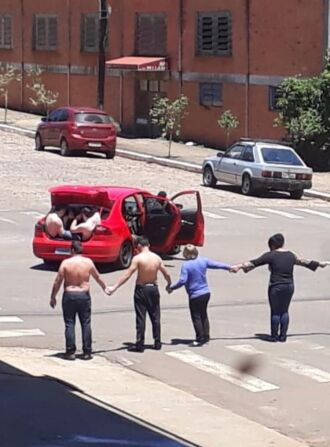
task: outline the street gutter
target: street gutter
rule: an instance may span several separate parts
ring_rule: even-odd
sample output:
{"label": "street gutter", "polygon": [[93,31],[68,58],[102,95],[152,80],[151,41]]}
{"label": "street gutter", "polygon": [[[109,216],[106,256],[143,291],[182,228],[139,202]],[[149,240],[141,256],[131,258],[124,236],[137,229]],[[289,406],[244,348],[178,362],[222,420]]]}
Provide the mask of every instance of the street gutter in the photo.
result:
{"label": "street gutter", "polygon": [[[172,160],[168,158],[159,157],[123,149],[116,147],[116,155],[125,158],[133,160],[142,161],[148,163],[152,163],[176,169],[180,169],[186,171],[196,173],[202,173],[202,166],[197,164],[193,163],[184,162],[176,160]],[[35,132],[31,130],[15,126],[3,124],[0,124],[0,130],[25,136],[31,138],[35,138]],[[304,196],[313,198],[317,198],[326,201],[330,201],[330,194],[318,191],[312,190],[304,190]]]}

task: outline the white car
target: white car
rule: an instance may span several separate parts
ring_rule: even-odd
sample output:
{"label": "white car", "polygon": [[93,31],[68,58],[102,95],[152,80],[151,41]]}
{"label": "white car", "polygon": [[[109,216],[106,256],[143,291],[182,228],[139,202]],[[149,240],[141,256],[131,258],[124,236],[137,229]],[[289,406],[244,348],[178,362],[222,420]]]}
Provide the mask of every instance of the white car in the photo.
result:
{"label": "white car", "polygon": [[214,187],[218,181],[240,186],[241,192],[245,195],[249,195],[255,192],[269,190],[288,191],[292,199],[301,199],[304,189],[308,189],[312,187],[312,178],[313,172],[291,147],[272,142],[242,139],[230,147],[227,151],[205,159],[203,163],[203,182],[205,186]]}

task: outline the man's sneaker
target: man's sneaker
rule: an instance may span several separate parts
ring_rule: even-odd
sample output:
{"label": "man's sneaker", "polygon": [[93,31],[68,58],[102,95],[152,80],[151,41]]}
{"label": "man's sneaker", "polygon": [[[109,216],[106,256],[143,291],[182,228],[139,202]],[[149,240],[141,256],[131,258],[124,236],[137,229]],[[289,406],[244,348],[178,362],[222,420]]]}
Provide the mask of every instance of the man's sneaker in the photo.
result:
{"label": "man's sneaker", "polygon": [[197,340],[194,341],[189,345],[193,347],[199,347],[201,346],[206,342],[202,341],[195,341]]}
{"label": "man's sneaker", "polygon": [[136,352],[143,353],[144,351],[144,347],[143,345],[135,344],[137,345],[130,346],[128,349],[129,352]]}
{"label": "man's sneaker", "polygon": [[154,349],[157,350],[161,350],[162,348],[162,343],[159,341],[155,341],[154,345]]}
{"label": "man's sneaker", "polygon": [[76,359],[76,357],[74,353],[70,353],[66,352],[63,356],[64,359],[66,360],[70,360],[72,361]]}
{"label": "man's sneaker", "polygon": [[82,360],[89,360],[93,359],[93,357],[91,353],[84,353],[81,357]]}

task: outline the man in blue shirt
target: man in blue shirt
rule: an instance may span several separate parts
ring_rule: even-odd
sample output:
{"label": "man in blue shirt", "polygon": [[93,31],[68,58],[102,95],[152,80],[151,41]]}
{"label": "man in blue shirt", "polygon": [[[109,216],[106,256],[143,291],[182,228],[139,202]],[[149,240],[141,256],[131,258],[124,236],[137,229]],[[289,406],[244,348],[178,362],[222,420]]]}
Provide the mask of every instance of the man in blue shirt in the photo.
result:
{"label": "man in blue shirt", "polygon": [[183,249],[183,255],[186,260],[182,266],[179,280],[174,284],[166,288],[169,293],[183,286],[185,286],[189,299],[190,312],[196,335],[196,341],[193,342],[193,346],[200,346],[209,341],[210,339],[209,322],[207,312],[207,306],[210,299],[210,292],[206,277],[207,269],[221,269],[229,271],[231,269],[230,265],[214,261],[204,257],[199,257],[197,248],[194,245],[190,244]]}

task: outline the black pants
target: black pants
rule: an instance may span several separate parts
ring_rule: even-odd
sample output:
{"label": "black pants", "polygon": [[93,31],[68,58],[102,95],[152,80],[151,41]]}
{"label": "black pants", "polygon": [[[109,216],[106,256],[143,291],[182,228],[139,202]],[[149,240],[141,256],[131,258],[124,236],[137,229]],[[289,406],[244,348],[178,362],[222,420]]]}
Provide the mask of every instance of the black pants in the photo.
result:
{"label": "black pants", "polygon": [[210,336],[209,331],[210,333],[209,322],[207,312],[207,307],[210,297],[210,293],[207,293],[198,297],[189,299],[189,304],[191,316],[195,331],[196,335],[196,341],[201,342],[209,340]]}
{"label": "black pants", "polygon": [[76,315],[78,314],[81,326],[83,350],[84,353],[91,353],[92,349],[91,330],[91,298],[89,292],[70,292],[66,291],[63,295],[62,306],[65,325],[66,353],[73,353],[76,351],[75,334],[75,329]]}
{"label": "black pants", "polygon": [[144,343],[145,337],[146,315],[147,311],[152,324],[153,336],[155,342],[161,342],[160,313],[160,297],[158,288],[156,284],[148,284],[146,285],[137,285],[134,294],[134,303],[136,315],[136,341],[137,345],[142,346]]}
{"label": "black pants", "polygon": [[271,285],[268,290],[269,302],[271,310],[271,336],[278,336],[278,331],[280,327],[280,336],[286,336],[289,324],[289,312],[288,314],[289,307],[294,291],[294,287],[293,283],[285,283],[281,284]]}

